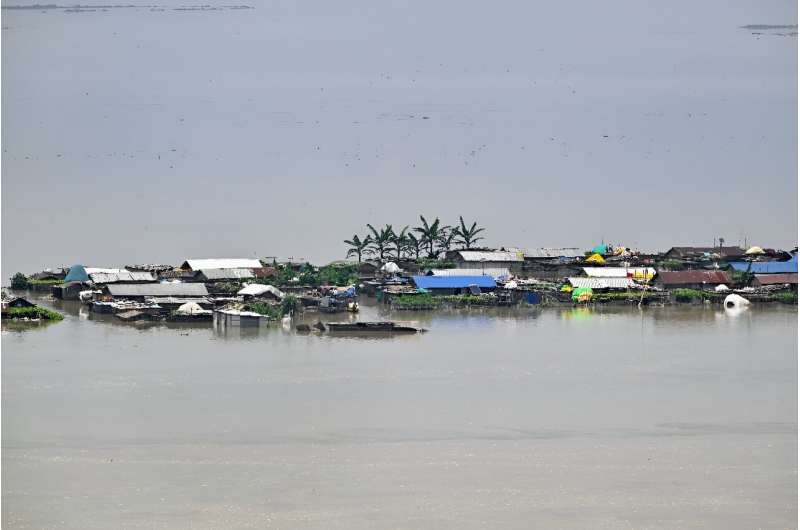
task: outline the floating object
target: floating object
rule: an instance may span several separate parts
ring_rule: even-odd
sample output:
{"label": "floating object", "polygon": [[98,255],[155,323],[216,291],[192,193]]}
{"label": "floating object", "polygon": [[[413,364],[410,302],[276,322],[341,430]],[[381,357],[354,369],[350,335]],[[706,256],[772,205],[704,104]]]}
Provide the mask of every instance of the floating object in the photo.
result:
{"label": "floating object", "polygon": [[735,294],[729,294],[724,300],[723,304],[726,309],[737,309],[744,308],[750,305],[750,301],[743,297],[739,295]]}
{"label": "floating object", "polygon": [[323,324],[329,333],[353,332],[358,333],[418,333],[427,331],[426,329],[403,325],[399,325],[394,322],[389,321],[385,322],[366,322],[344,323],[331,323]]}
{"label": "floating object", "polygon": [[718,292],[722,292],[730,290],[727,285],[723,284],[720,284],[715,287],[715,291]]}
{"label": "floating object", "polygon": [[347,306],[347,311],[352,313],[356,313],[359,311],[359,307],[358,302],[352,301],[354,302],[349,302]]}

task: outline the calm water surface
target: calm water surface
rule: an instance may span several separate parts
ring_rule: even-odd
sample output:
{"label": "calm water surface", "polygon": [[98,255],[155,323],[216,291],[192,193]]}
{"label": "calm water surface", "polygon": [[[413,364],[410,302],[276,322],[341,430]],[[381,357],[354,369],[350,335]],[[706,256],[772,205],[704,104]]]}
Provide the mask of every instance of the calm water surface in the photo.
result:
{"label": "calm water surface", "polygon": [[[279,328],[221,334],[205,326],[124,325],[92,315],[75,305],[61,306],[66,321],[30,330],[4,328],[2,338],[2,522],[4,528],[376,528],[794,528],[797,517],[797,313],[794,308],[753,309],[735,317],[715,308],[491,311],[387,315],[418,322],[431,331],[417,336],[371,339],[297,335]],[[368,306],[359,318],[387,317]]]}

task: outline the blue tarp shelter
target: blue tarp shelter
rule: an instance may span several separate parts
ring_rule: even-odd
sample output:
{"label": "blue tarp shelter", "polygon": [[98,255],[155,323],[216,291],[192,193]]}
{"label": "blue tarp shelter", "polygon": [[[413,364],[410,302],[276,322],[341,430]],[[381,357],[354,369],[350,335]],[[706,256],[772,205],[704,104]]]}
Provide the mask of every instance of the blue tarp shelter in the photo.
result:
{"label": "blue tarp shelter", "polygon": [[83,265],[77,264],[71,267],[69,271],[64,280],[65,283],[74,282],[86,282],[91,281]]}

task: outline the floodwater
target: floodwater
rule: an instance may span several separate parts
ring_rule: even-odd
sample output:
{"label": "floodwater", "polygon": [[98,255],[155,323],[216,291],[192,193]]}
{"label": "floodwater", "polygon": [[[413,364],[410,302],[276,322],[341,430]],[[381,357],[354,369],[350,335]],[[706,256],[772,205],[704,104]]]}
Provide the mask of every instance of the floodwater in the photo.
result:
{"label": "floodwater", "polygon": [[369,339],[295,334],[280,327],[222,334],[209,327],[120,324],[107,317],[95,319],[75,304],[61,305],[64,322],[27,329],[4,329],[2,337],[2,528],[434,528],[616,528],[794,528],[797,520],[797,316],[796,308],[755,308],[735,316],[717,308],[482,310],[388,315],[367,306],[359,317],[414,320],[431,331],[420,335]]}

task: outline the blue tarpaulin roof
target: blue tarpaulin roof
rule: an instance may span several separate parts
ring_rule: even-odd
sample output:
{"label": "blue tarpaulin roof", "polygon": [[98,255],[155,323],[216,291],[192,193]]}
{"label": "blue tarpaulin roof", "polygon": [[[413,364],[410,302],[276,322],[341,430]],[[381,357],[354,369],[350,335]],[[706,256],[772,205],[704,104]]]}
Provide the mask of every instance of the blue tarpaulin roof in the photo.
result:
{"label": "blue tarpaulin roof", "polygon": [[66,283],[78,281],[79,282],[86,282],[91,281],[83,265],[73,265],[66,276],[64,282]]}
{"label": "blue tarpaulin roof", "polygon": [[797,256],[795,253],[790,260],[782,262],[731,262],[730,264],[733,269],[739,271],[748,271],[755,274],[798,273],[798,265]]}
{"label": "blue tarpaulin roof", "polygon": [[454,289],[467,288],[473,284],[481,288],[496,288],[496,283],[492,277],[479,275],[471,276],[413,276],[414,282],[418,288],[427,289]]}

